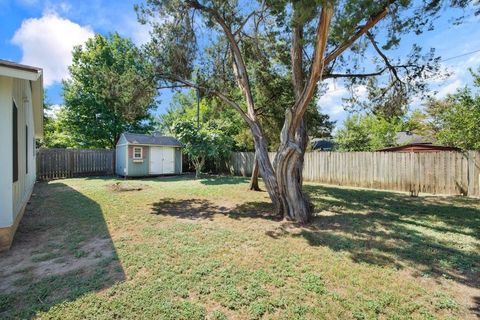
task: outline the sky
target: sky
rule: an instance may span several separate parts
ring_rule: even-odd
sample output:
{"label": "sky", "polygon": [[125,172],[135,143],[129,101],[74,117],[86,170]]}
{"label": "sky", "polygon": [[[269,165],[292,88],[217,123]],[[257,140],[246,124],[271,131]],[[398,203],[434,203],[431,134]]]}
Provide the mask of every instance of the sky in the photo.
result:
{"label": "sky", "polygon": [[[63,103],[61,83],[62,79],[68,78],[68,66],[71,62],[71,51],[73,46],[81,44],[95,33],[105,34],[116,31],[122,36],[131,38],[138,46],[147,42],[149,38],[148,27],[139,24],[133,6],[140,1],[92,0],[0,0],[0,58],[44,68],[44,82],[49,102],[59,106]],[[480,16],[471,16],[462,25],[454,25],[450,23],[451,14],[456,12],[444,12],[437,22],[435,30],[418,36],[410,36],[403,39],[403,44],[419,43],[426,48],[434,47],[443,60],[442,64],[452,73],[448,79],[431,79],[432,89],[436,90],[439,99],[472,82],[467,68],[477,69],[480,65]],[[340,82],[329,81],[327,93],[319,99],[319,108],[321,112],[326,113],[340,125],[347,115],[342,106],[342,98],[348,97],[348,91]],[[163,91],[159,97],[160,104],[156,113],[161,114],[167,109],[172,97],[172,91]],[[411,108],[421,108],[421,103],[417,96],[413,101]]]}

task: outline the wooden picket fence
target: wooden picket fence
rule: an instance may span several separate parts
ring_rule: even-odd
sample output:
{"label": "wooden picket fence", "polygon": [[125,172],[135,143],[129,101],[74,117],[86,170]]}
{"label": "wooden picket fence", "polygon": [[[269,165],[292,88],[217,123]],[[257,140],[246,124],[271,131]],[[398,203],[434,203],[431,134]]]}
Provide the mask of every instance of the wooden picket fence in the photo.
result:
{"label": "wooden picket fence", "polygon": [[39,149],[37,153],[37,180],[44,181],[55,179],[102,175],[114,175],[115,154],[115,150],[99,149]]}
{"label": "wooden picket fence", "polygon": [[[461,194],[476,197],[480,197],[480,152],[469,151],[465,152],[439,152],[417,153],[382,152],[311,152],[305,154],[305,159],[303,175],[305,181],[310,181],[338,185],[404,191],[416,194],[420,192],[435,194],[456,195]],[[251,175],[254,153],[238,152],[232,154],[231,158],[227,165],[227,169],[231,174],[246,176]],[[269,153],[270,160],[274,161],[275,153]]]}

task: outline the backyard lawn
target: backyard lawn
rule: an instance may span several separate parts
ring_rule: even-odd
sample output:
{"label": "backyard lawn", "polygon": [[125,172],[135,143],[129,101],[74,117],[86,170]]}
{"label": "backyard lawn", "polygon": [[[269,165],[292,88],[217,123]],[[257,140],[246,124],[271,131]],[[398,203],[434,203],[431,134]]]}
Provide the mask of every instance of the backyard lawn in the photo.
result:
{"label": "backyard lawn", "polygon": [[245,178],[229,177],[194,180],[188,177],[125,180],[109,178],[70,179],[38,184],[9,252],[0,254],[0,318],[110,319],[114,318],[147,319],[475,319],[480,313],[480,201],[475,199],[427,196],[412,198],[406,194],[308,184],[306,190],[315,204],[316,218],[310,226],[303,227],[272,217],[267,193],[246,191],[249,182]]}

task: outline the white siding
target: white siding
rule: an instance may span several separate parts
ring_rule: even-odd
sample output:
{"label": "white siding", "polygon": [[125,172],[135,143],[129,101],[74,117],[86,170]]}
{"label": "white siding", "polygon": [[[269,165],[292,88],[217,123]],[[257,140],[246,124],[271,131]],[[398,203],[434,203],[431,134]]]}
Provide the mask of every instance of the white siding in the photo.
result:
{"label": "white siding", "polygon": [[[32,100],[30,83],[28,80],[12,79],[12,95],[18,110],[18,180],[12,184],[12,164],[5,166],[6,170],[10,171],[9,175],[9,179],[12,190],[12,196],[10,201],[12,204],[11,213],[13,222],[30,197],[36,178],[36,153],[34,150],[34,130],[33,117]],[[11,112],[12,106],[12,97],[8,105],[9,114],[7,118],[10,135],[6,138],[8,146],[8,151],[3,154],[8,154],[8,158],[12,160],[11,130],[12,132],[12,116]],[[27,174],[26,160],[28,158],[28,172]],[[28,126],[28,134],[26,131],[26,126]]]}
{"label": "white siding", "polygon": [[0,136],[2,140],[0,144],[0,171],[0,228],[11,226],[13,224],[12,205],[13,194],[12,193],[12,166],[12,131],[11,123],[12,115],[12,86],[13,82],[11,78],[4,77],[0,76]]}

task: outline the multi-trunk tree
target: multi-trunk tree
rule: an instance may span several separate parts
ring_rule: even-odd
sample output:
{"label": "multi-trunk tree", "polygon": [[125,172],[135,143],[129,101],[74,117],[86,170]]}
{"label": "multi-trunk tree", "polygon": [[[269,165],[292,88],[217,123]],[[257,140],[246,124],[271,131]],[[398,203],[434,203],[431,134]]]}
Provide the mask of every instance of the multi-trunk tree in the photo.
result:
{"label": "multi-trunk tree", "polygon": [[[383,1],[357,0],[331,1],[327,0],[269,1],[256,2],[246,1],[186,0],[147,0],[144,6],[137,7],[140,21],[152,24],[152,39],[148,51],[156,69],[157,79],[166,86],[188,86],[200,88],[204,93],[213,95],[238,112],[249,127],[253,137],[261,175],[276,211],[287,219],[303,222],[311,220],[313,208],[302,190],[302,171],[307,139],[305,114],[316,92],[323,90],[322,82],[328,79],[344,79],[353,87],[362,85],[367,93],[368,107],[386,114],[394,114],[407,105],[409,97],[425,89],[425,80],[438,70],[438,61],[432,50],[423,55],[420,47],[414,46],[410,53],[396,59],[390,59],[387,52],[399,46],[401,36],[409,32],[419,33],[424,29],[433,26],[432,21],[445,6],[466,7],[469,1],[429,1],[387,0]],[[272,165],[268,157],[268,145],[259,118],[252,78],[252,71],[264,55],[279,60],[278,69],[291,76],[295,102],[284,111],[284,124],[280,135],[278,152]],[[228,90],[233,82],[238,86],[241,95]],[[194,69],[197,75],[196,81],[191,81]],[[357,103],[359,97],[352,97]]]}

